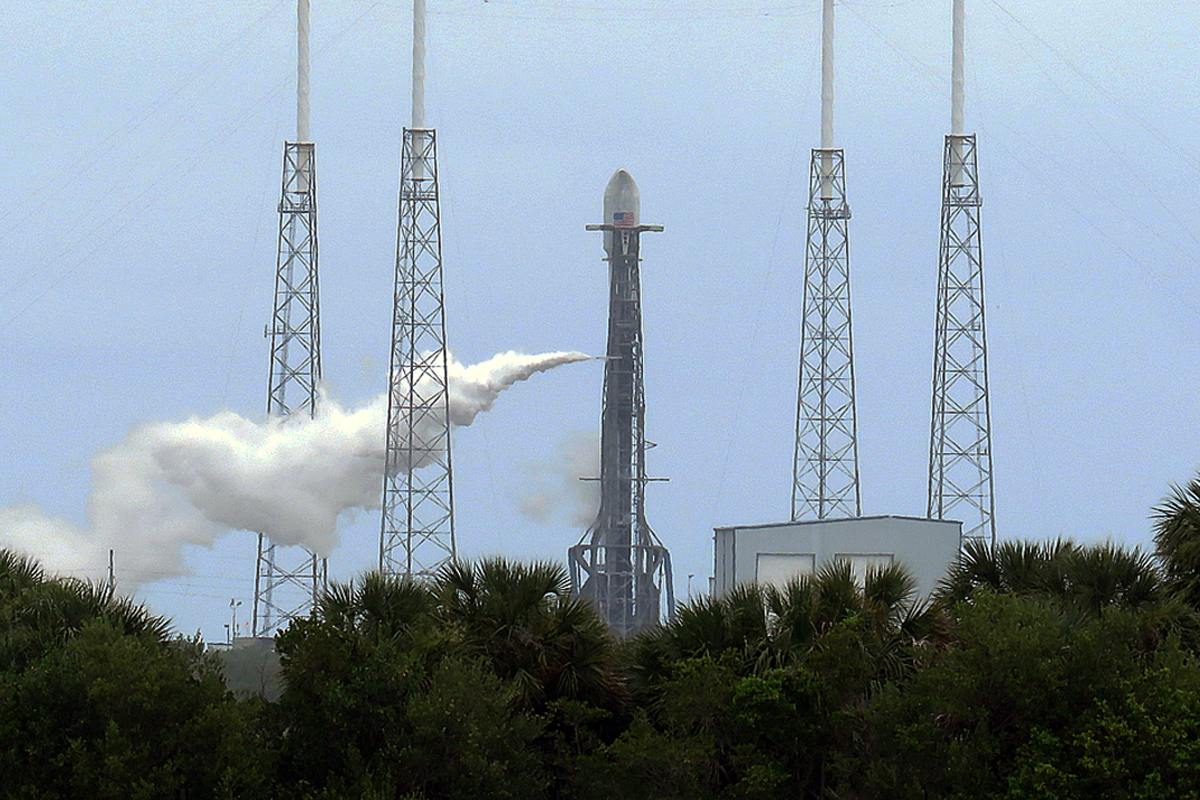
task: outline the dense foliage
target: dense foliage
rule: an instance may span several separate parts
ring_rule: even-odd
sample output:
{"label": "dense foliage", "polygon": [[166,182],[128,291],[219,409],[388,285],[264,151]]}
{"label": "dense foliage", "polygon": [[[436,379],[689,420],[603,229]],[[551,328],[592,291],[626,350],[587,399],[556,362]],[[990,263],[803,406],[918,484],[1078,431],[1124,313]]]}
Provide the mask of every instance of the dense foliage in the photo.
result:
{"label": "dense foliage", "polygon": [[[29,560],[0,550],[0,796],[19,798],[562,798],[732,800],[739,798],[1161,798],[1200,797],[1200,482],[1175,489],[1157,511],[1154,554],[1066,541],[970,546],[950,569],[933,599],[915,599],[912,579],[900,566],[876,570],[857,583],[844,563],[781,587],[743,587],[722,598],[700,598],[680,608],[672,621],[629,642],[614,642],[590,607],[571,597],[561,567],[495,559],[452,566],[425,585],[374,574],[330,587],[309,618],[295,621],[275,639],[278,675],[265,653],[227,653],[223,664],[198,643],[172,636],[165,622],[100,587],[47,575]],[[225,676],[251,689],[232,693]]]}
{"label": "dense foliage", "polygon": [[261,750],[254,733],[254,711],[228,694],[216,662],[198,642],[169,637],[166,622],[105,590],[76,580],[47,577],[34,563],[0,549],[0,796],[18,798],[132,798],[248,796],[261,788],[263,778],[254,759]]}

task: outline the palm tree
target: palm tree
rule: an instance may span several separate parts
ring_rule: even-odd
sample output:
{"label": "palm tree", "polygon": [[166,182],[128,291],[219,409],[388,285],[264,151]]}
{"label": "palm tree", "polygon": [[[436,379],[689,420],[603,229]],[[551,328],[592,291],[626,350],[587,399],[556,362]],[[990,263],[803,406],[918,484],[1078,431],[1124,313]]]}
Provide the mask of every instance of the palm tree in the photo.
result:
{"label": "palm tree", "polygon": [[869,570],[861,586],[855,581],[848,562],[836,561],[824,565],[816,574],[797,577],[782,586],[741,585],[719,598],[702,597],[680,608],[672,621],[635,639],[631,669],[644,690],[669,677],[672,664],[689,658],[735,654],[744,672],[755,673],[800,663],[833,641],[825,638],[840,628],[856,639],[872,664],[889,673],[896,671],[883,662],[893,662],[897,650],[938,630],[928,607],[914,602],[916,581],[902,565],[890,565]]}
{"label": "palm tree", "polygon": [[763,588],[755,585],[738,586],[721,598],[701,597],[678,609],[676,618],[658,630],[658,637],[672,658],[678,659],[709,655],[716,656],[730,650],[736,651],[746,660],[752,662],[758,658],[771,640],[771,627]]}
{"label": "palm tree", "polygon": [[1061,538],[1051,543],[1005,542],[992,547],[970,542],[940,584],[935,598],[946,609],[958,602],[971,602],[977,590],[1050,598],[1058,603],[1066,621],[1096,617],[1109,608],[1120,608],[1137,614],[1144,642],[1151,647],[1172,631],[1188,642],[1200,642],[1200,616],[1183,602],[1174,582],[1162,573],[1152,557],[1136,549],[1128,550],[1109,543],[1082,545]]}
{"label": "palm tree", "polygon": [[936,597],[944,603],[967,601],[978,588],[985,588],[996,593],[1035,594],[1056,598],[1079,606],[1081,610],[1095,614],[1105,607],[1114,605],[1136,609],[1165,599],[1162,577],[1151,558],[1137,549],[1127,550],[1110,543],[1081,545],[1069,540],[1059,539],[1049,543],[1005,542],[992,546],[977,542],[968,542],[939,585]]}
{"label": "palm tree", "polygon": [[1127,550],[1108,542],[1103,544],[1073,549],[1065,559],[1064,570],[1069,595],[1076,605],[1093,614],[1099,614],[1104,607],[1118,606],[1134,610],[1140,610],[1167,600],[1166,585],[1152,558],[1138,549]]}
{"label": "palm tree", "polygon": [[523,705],[538,708],[555,699],[588,700],[601,707],[615,707],[624,703],[624,690],[615,670],[614,640],[589,603],[571,596],[567,574],[561,566],[545,562],[523,564],[495,557],[475,563],[454,562],[441,570],[433,587],[440,619],[460,632],[467,652],[487,659],[498,676],[517,685]]}
{"label": "palm tree", "polygon": [[944,616],[939,609],[916,599],[916,579],[902,564],[892,564],[868,569],[861,586],[855,581],[848,562],[836,561],[827,564],[814,576],[789,583],[783,590],[767,589],[768,603],[775,621],[776,651],[782,655],[781,661],[792,659],[809,659],[832,648],[842,648],[853,641],[852,651],[858,655],[861,674],[877,687],[881,681],[898,678],[911,669],[914,663],[914,647],[928,641],[943,641],[946,636]]}
{"label": "palm tree", "polygon": [[8,549],[0,549],[0,605],[0,609],[5,608],[23,593],[44,582],[46,578],[44,571],[35,560]]}
{"label": "palm tree", "polygon": [[941,601],[949,603],[967,600],[978,587],[985,587],[994,592],[1065,594],[1068,588],[1064,571],[1067,560],[1077,547],[1072,541],[1060,539],[1049,543],[1040,543],[1021,541],[1003,542],[994,546],[978,541],[968,541],[940,583],[936,595]]}
{"label": "palm tree", "polygon": [[1156,555],[1163,565],[1170,584],[1194,607],[1200,608],[1200,477],[1183,486],[1174,485],[1168,498],[1154,509]]}
{"label": "palm tree", "polygon": [[374,639],[401,638],[411,641],[428,623],[435,606],[433,595],[425,586],[409,579],[385,575],[377,570],[365,574],[359,580],[333,584],[320,596],[314,609],[315,618],[345,633],[351,632]]}
{"label": "palm tree", "polygon": [[127,598],[115,595],[108,587],[69,577],[49,577],[35,561],[8,550],[0,550],[0,658],[15,660],[33,658],[77,635],[89,623],[106,624],[121,634],[145,638],[156,643],[165,643],[171,636],[170,624],[163,618],[152,614],[143,606]]}

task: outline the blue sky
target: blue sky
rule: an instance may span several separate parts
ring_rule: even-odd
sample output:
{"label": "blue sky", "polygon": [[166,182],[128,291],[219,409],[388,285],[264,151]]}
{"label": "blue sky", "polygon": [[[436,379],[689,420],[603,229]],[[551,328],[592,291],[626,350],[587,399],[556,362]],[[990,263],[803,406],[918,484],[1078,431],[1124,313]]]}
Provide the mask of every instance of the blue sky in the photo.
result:
{"label": "blue sky", "polygon": [[[582,229],[599,218],[603,188],[614,169],[628,168],[641,188],[643,218],[667,229],[643,242],[646,387],[652,472],[671,481],[649,488],[648,519],[674,555],[679,593],[711,575],[713,525],[781,521],[789,511],[808,152],[818,144],[820,3],[744,2],[430,0],[427,115],[439,133],[448,336],[457,358],[472,364],[504,350],[603,352],[607,290],[600,238]],[[67,2],[0,2],[0,95],[7,145],[0,149],[0,352],[4,352],[0,506],[27,504],[83,524],[93,459],[139,425],[231,410],[252,417],[266,406],[267,355],[282,141],[294,131],[294,0]],[[1198,239],[1200,54],[1194,44],[1200,9],[1180,0],[1155,4],[968,0],[966,129],[979,135],[998,529],[1001,538],[1073,537],[1147,546],[1152,505],[1198,470]],[[836,143],[846,151],[863,512],[924,513],[942,138],[949,128],[950,2],[844,0],[837,7]],[[324,365],[329,391],[348,407],[367,403],[385,385],[394,261],[400,127],[408,120],[411,7],[399,1],[313,0],[312,128],[318,160]],[[567,508],[564,453],[598,431],[602,366],[590,361],[561,367],[515,387],[454,440],[460,550],[560,560],[581,535]],[[213,548],[189,548],[190,577],[145,584],[137,595],[187,631],[222,639],[230,598],[252,599],[253,535],[231,531]],[[330,570],[343,579],[371,566],[379,543],[376,511],[343,520]],[[520,506],[556,487],[565,497],[559,513],[534,520]]]}

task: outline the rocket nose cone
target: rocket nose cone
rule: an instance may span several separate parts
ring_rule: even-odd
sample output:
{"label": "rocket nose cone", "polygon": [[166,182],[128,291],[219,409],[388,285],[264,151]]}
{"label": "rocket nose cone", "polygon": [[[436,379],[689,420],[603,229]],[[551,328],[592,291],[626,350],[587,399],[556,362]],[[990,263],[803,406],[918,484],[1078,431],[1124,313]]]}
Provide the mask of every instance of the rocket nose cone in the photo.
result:
{"label": "rocket nose cone", "polygon": [[625,226],[635,226],[640,215],[640,195],[636,184],[630,174],[625,169],[619,169],[612,176],[605,190],[604,197],[604,214],[606,223]]}
{"label": "rocket nose cone", "polygon": [[632,187],[636,192],[636,184],[628,171],[624,169],[619,169],[613,173],[607,186],[608,191],[619,190],[623,188]]}

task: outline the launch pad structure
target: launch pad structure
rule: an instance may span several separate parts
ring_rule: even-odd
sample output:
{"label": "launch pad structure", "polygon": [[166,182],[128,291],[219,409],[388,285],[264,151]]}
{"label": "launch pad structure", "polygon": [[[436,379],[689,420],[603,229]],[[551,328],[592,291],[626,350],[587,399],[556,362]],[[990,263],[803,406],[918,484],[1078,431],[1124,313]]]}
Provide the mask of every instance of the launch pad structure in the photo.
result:
{"label": "launch pad structure", "polygon": [[600,468],[600,505],[595,519],[581,542],[567,551],[573,595],[589,599],[614,633],[625,638],[659,623],[664,598],[669,614],[675,605],[670,555],[648,524],[645,514],[645,487],[652,479],[647,476],[644,396],[642,322],[640,291],[640,237],[643,232],[661,231],[663,226],[639,224],[640,204],[637,187],[629,173],[620,169],[611,179],[604,194],[605,223],[587,226],[587,230],[603,232],[610,275],[609,317],[602,408]]}
{"label": "launch pad structure", "polygon": [[[298,0],[297,141],[284,143],[284,149],[273,321],[265,333],[270,339],[270,371],[267,410],[269,416],[315,415],[321,378],[315,149],[309,133],[309,0]],[[327,561],[305,547],[280,547],[260,532],[258,536],[255,575],[255,589],[251,624],[253,637],[270,637],[287,621],[307,614],[327,582]]]}
{"label": "launch pad structure", "polygon": [[984,307],[980,217],[981,201],[979,189],[975,135],[946,135],[936,315],[936,342],[934,358],[929,473],[929,517],[939,519],[960,518],[964,521],[963,542],[976,540],[993,545],[995,539],[991,436]]}
{"label": "launch pad structure", "polygon": [[[425,0],[413,0],[412,125],[403,129],[379,561],[383,573],[428,580],[456,558],[450,410],[449,356],[446,337],[436,129],[425,125]],[[663,227],[641,224],[638,189],[627,171],[617,170],[605,190],[603,223],[586,227],[603,235],[610,281],[607,351],[604,372],[598,514],[580,542],[567,551],[572,592],[593,602],[615,635],[629,636],[655,624],[675,607],[670,554],[646,520],[647,453],[640,284],[640,235]],[[954,0],[951,132],[945,139],[930,437],[927,522],[963,518],[960,543],[995,540],[991,434],[984,314],[979,182],[976,137],[963,131],[963,0]],[[790,524],[861,519],[850,285],[849,243],[844,152],[833,141],[833,0],[823,0],[821,144],[811,156]],[[297,135],[284,145],[274,313],[266,334],[271,341],[267,412],[273,417],[316,414],[321,378],[315,149],[309,131],[309,0],[298,0]],[[259,533],[251,636],[269,637],[290,619],[307,614],[327,583],[326,561],[305,547],[281,547]]]}

